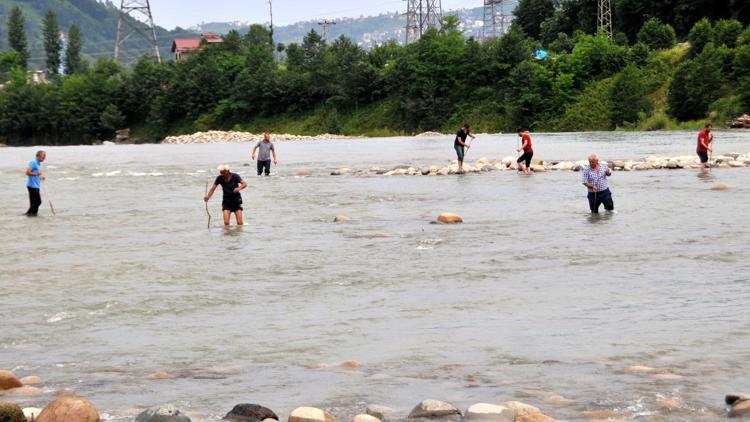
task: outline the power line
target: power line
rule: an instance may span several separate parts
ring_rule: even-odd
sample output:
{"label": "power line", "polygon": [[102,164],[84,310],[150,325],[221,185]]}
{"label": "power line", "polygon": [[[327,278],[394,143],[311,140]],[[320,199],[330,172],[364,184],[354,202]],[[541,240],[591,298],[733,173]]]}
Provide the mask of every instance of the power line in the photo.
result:
{"label": "power line", "polygon": [[[117,33],[114,54],[114,60],[118,60],[121,47],[124,42],[132,35],[138,35],[149,41],[153,49],[157,62],[161,63],[161,59],[156,34],[155,27],[151,10],[149,0],[121,0],[120,10],[117,27]],[[134,17],[139,14],[146,20],[144,22]]]}
{"label": "power line", "polygon": [[318,23],[322,28],[322,35],[323,39],[327,42],[329,41],[330,33],[330,28],[331,26],[336,24],[336,22],[325,19],[323,20],[318,22]]}

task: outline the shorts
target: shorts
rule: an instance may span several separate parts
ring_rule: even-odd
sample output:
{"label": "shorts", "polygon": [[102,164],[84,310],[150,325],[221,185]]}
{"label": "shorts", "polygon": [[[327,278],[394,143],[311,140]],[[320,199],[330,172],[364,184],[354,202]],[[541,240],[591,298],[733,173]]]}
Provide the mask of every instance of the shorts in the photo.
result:
{"label": "shorts", "polygon": [[269,160],[258,160],[257,163],[257,174],[260,176],[263,172],[267,176],[270,174],[271,162],[270,158]]}
{"label": "shorts", "polygon": [[464,158],[465,151],[463,146],[458,144],[454,145],[454,147],[457,154],[457,157],[459,162],[463,162]]}
{"label": "shorts", "polygon": [[222,210],[225,211],[235,212],[244,210],[243,209],[242,204],[242,200],[241,199],[237,200],[223,200],[222,205]]}
{"label": "shorts", "polygon": [[533,151],[529,152],[525,152],[518,158],[517,162],[520,163],[525,160],[525,166],[526,168],[530,167],[531,162],[533,155]]}
{"label": "shorts", "polygon": [[708,152],[706,151],[697,151],[697,155],[699,156],[701,163],[705,164],[706,163],[708,162]]}

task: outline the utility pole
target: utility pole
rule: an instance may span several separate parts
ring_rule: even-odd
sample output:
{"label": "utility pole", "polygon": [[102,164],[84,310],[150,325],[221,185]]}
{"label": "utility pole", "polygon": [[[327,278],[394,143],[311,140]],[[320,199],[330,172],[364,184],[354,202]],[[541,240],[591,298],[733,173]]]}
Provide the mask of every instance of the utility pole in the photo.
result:
{"label": "utility pole", "polygon": [[273,38],[273,15],[272,4],[272,0],[268,0],[269,8],[270,26],[269,24],[270,32],[270,44],[272,48],[275,48],[275,46]]}
{"label": "utility pole", "polygon": [[157,62],[161,64],[161,60],[156,36],[155,27],[151,11],[149,0],[121,0],[117,29],[116,41],[114,53],[114,57],[115,61],[119,61],[123,44],[133,35],[135,34],[148,41],[152,48]]}
{"label": "utility pole", "polygon": [[501,36],[505,33],[505,24],[507,17],[504,11],[506,0],[484,0],[483,29],[483,38],[486,39],[497,38]]}
{"label": "utility pole", "polygon": [[318,23],[322,28],[322,36],[324,40],[324,41],[328,42],[329,40],[330,32],[330,28],[331,26],[336,24],[336,21],[323,20],[318,22]]}
{"label": "utility pole", "polygon": [[417,40],[430,28],[439,27],[442,17],[442,9],[441,0],[407,0],[406,27],[406,32],[405,43],[408,44]]}
{"label": "utility pole", "polygon": [[597,25],[598,29],[603,30],[606,35],[611,39],[613,38],[612,11],[611,0],[598,0],[598,8]]}

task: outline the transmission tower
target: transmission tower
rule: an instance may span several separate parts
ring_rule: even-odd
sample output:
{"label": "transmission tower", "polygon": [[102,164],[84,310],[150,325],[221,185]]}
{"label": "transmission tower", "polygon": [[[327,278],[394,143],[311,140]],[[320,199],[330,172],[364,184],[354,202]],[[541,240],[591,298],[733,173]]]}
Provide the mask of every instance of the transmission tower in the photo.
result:
{"label": "transmission tower", "polygon": [[330,32],[330,28],[331,26],[336,24],[336,21],[323,20],[318,22],[318,23],[322,28],[322,35],[323,39],[327,42],[329,41]]}
{"label": "transmission tower", "polygon": [[483,38],[486,39],[501,37],[505,31],[505,25],[507,18],[504,11],[506,0],[484,0],[483,31]]}
{"label": "transmission tower", "polygon": [[598,29],[603,30],[606,35],[612,40],[613,35],[612,22],[612,11],[611,0],[598,0],[598,8],[597,25]]}
{"label": "transmission tower", "polygon": [[406,29],[406,44],[413,42],[420,38],[429,28],[439,27],[442,16],[442,9],[441,0],[407,0]]}
{"label": "transmission tower", "polygon": [[118,21],[116,41],[114,55],[114,60],[118,61],[123,49],[123,45],[131,36],[135,35],[139,36],[148,41],[152,48],[157,62],[161,63],[161,60],[156,35],[155,27],[151,11],[149,0],[121,0],[121,4]]}

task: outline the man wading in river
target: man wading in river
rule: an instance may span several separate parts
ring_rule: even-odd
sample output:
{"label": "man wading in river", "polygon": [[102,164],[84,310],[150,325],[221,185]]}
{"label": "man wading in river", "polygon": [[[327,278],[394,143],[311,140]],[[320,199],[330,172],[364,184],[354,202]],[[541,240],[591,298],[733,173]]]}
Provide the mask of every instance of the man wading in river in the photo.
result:
{"label": "man wading in river", "polygon": [[614,211],[614,206],[611,192],[609,188],[607,177],[613,174],[606,164],[602,166],[599,163],[598,155],[594,154],[588,157],[589,165],[584,167],[582,179],[583,185],[588,188],[588,200],[591,213],[598,213],[599,207],[602,203],[607,211]]}
{"label": "man wading in river", "polygon": [[475,139],[474,135],[470,133],[470,127],[468,124],[464,124],[458,131],[455,138],[454,143],[454,148],[457,154],[458,166],[458,172],[463,174],[463,162],[465,153],[465,149],[470,148],[470,145],[466,143],[467,136],[469,136],[473,139]]}
{"label": "man wading in river", "polygon": [[41,150],[36,153],[35,159],[30,161],[25,173],[28,177],[27,184],[27,189],[29,194],[30,206],[25,215],[30,216],[37,216],[39,207],[42,202],[40,193],[41,181],[45,179],[45,177],[41,170],[41,164],[46,158],[46,152]]}
{"label": "man wading in river", "polygon": [[712,142],[713,136],[711,133],[712,128],[712,124],[708,123],[710,124],[706,124],[705,128],[699,132],[698,137],[696,152],[700,159],[701,163],[701,170],[706,171],[709,166],[709,160],[708,153],[713,151],[709,144]]}
{"label": "man wading in river", "polygon": [[[523,154],[518,158],[517,162],[521,171],[526,174],[531,174],[530,166],[533,155],[533,149],[532,144],[531,137],[528,131],[523,131],[520,127],[517,131],[518,136],[522,138],[522,143],[521,147],[517,149],[517,153],[523,151]],[[525,163],[525,165],[521,163]]]}
{"label": "man wading in river", "polygon": [[248,187],[246,183],[237,173],[231,173],[228,165],[220,165],[218,168],[220,175],[216,178],[214,183],[204,199],[205,202],[208,202],[219,184],[223,190],[223,198],[222,205],[224,224],[227,227],[230,223],[230,217],[234,212],[237,225],[243,226],[243,216],[242,199],[240,191]]}
{"label": "man wading in river", "polygon": [[254,147],[251,154],[253,161],[256,157],[256,151],[259,150],[257,164],[257,173],[259,177],[265,170],[265,175],[269,177],[271,164],[271,153],[273,156],[273,161],[274,165],[278,164],[274,145],[270,140],[270,134],[265,131],[263,140],[258,142]]}

